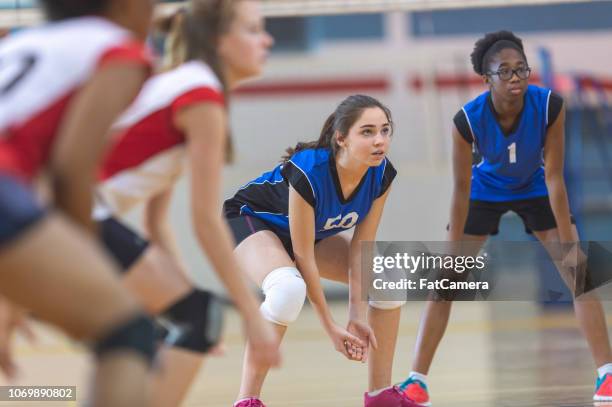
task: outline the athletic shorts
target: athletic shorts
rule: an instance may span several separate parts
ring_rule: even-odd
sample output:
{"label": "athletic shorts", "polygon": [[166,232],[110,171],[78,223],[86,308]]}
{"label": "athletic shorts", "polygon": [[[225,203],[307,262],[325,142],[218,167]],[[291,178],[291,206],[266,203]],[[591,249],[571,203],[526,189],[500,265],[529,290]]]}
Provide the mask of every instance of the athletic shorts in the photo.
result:
{"label": "athletic shorts", "polygon": [[[513,201],[499,202],[495,202],[475,200],[470,201],[469,209],[467,219],[464,230],[464,234],[477,235],[495,235],[499,233],[499,224],[501,216],[507,212],[512,211],[521,217],[525,228],[526,233],[530,234],[534,231],[546,231],[557,227],[556,221],[552,210],[548,196],[529,199]],[[576,223],[572,217],[572,224]]]}
{"label": "athletic shorts", "polygon": [[134,265],[147,249],[150,243],[133,230],[114,218],[110,217],[97,223],[99,232],[103,245],[116,261],[120,264],[124,273]]}
{"label": "athletic shorts", "polygon": [[[275,234],[278,237],[286,251],[292,260],[295,260],[291,238],[277,228],[258,218],[247,215],[240,215],[238,216],[231,216],[226,218],[227,222],[235,240],[237,246],[244,240],[251,235],[262,230],[268,230]],[[321,239],[315,241],[316,245]]]}
{"label": "athletic shorts", "polygon": [[38,201],[36,196],[32,190],[26,184],[14,177],[9,175],[0,173],[0,246],[7,244],[17,238],[31,226],[38,222],[46,215],[46,211]]}

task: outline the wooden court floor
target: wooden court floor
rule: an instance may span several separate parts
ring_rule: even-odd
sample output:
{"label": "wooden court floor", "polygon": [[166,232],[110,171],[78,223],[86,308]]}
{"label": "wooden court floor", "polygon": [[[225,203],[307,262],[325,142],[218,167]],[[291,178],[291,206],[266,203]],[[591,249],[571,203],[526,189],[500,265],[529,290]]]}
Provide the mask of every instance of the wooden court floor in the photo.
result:
{"label": "wooden court floor", "polygon": [[[450,325],[432,369],[429,383],[434,407],[553,407],[570,407],[593,406],[591,400],[595,378],[594,368],[587,348],[578,331],[571,309],[561,308],[542,310],[533,304],[517,302],[489,303],[455,303]],[[283,346],[284,356],[283,368],[270,374],[264,389],[263,399],[269,407],[357,407],[362,405],[362,394],[366,387],[367,369],[365,365],[347,361],[335,351],[320,327],[311,308],[306,307],[295,325],[290,328]],[[81,401],[87,387],[90,362],[83,352],[46,327],[37,326],[38,343],[33,346],[20,340],[17,345],[21,375],[16,385],[77,385]],[[227,317],[225,341],[227,356],[208,360],[185,402],[184,406],[231,407],[239,385],[242,350],[239,321],[236,314],[230,310]],[[422,304],[414,303],[404,306],[393,379],[400,381],[409,371],[417,326]],[[332,306],[336,321],[346,321],[346,303],[336,302]],[[20,402],[19,406],[52,406],[77,405],[46,402],[37,404]],[[612,304],[607,304],[608,322],[612,327]]]}

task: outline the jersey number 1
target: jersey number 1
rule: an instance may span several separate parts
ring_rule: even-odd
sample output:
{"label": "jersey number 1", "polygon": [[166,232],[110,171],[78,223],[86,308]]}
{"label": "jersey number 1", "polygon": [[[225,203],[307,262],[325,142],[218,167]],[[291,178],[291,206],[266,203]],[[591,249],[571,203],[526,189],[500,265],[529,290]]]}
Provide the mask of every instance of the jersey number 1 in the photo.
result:
{"label": "jersey number 1", "polygon": [[509,162],[512,163],[512,164],[517,162],[516,149],[516,144],[514,141],[509,147],[508,145],[509,155]]}
{"label": "jersey number 1", "polygon": [[25,55],[18,57],[20,58],[9,62],[8,61],[0,60],[0,97],[6,94],[16,87],[19,82],[23,80],[32,69],[36,62],[36,57],[33,55]]}

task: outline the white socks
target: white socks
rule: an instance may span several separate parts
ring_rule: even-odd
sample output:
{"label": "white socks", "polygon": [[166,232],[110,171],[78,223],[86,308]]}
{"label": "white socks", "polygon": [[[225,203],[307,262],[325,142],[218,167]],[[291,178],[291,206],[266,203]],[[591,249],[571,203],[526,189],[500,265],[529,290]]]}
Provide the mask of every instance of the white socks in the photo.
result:
{"label": "white socks", "polygon": [[412,370],[409,374],[408,378],[414,378],[414,379],[419,381],[426,385],[427,385],[427,376],[423,374],[413,371]]}
{"label": "white socks", "polygon": [[391,388],[393,386],[389,386],[387,387],[370,392],[368,392],[368,394],[369,396],[374,397],[378,395],[384,391]]}
{"label": "white socks", "polygon": [[[427,385],[427,376],[423,374],[413,371],[412,370],[409,374],[408,378],[412,378],[419,381],[424,384]],[[368,395],[372,397],[376,396],[386,390],[392,387],[393,386],[388,386],[390,387],[387,387],[370,392],[368,392]],[[610,367],[610,373],[612,373],[612,364],[608,364],[610,365],[605,365]]]}
{"label": "white socks", "polygon": [[597,369],[599,379],[600,378],[601,378],[606,374],[612,374],[612,363],[609,363],[602,366]]}

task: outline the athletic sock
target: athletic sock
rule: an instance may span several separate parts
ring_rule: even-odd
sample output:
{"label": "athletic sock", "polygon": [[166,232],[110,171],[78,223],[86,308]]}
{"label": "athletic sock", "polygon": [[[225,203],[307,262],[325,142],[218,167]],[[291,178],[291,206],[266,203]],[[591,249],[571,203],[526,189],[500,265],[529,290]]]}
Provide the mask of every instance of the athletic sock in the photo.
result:
{"label": "athletic sock", "polygon": [[426,385],[427,385],[427,375],[422,374],[415,371],[411,371],[409,374],[408,378],[410,379],[411,378],[417,380]]}
{"label": "athletic sock", "polygon": [[602,366],[597,369],[598,375],[599,378],[603,378],[606,374],[611,374],[612,376],[612,363],[609,363]]}
{"label": "athletic sock", "polygon": [[368,395],[371,397],[374,397],[378,395],[386,390],[391,388],[393,386],[390,386],[380,389],[369,392],[368,391]]}

